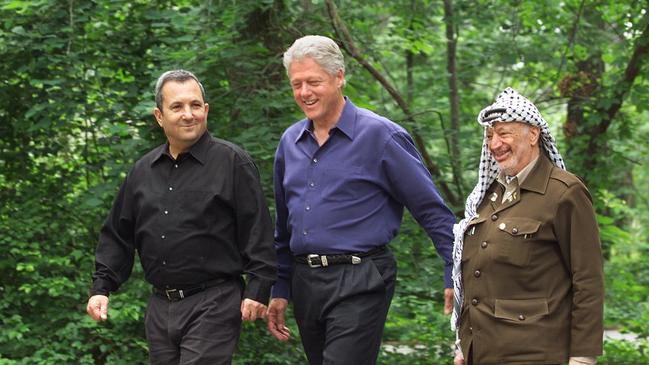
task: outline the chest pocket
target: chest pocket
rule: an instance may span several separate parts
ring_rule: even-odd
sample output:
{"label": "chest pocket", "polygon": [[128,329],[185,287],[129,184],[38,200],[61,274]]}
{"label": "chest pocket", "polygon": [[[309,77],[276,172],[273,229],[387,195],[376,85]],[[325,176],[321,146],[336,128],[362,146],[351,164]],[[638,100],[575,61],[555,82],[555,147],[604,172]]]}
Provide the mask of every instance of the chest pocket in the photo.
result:
{"label": "chest pocket", "polygon": [[466,246],[471,244],[471,242],[477,237],[475,237],[483,227],[483,223],[487,220],[485,219],[487,218],[477,217],[471,220],[467,226],[464,235],[464,247],[461,261],[464,262],[469,260],[470,255],[468,251],[471,249]]}
{"label": "chest pocket", "polygon": [[517,266],[526,266],[529,261],[530,253],[535,235],[537,234],[541,225],[540,221],[528,218],[518,217],[502,218],[496,227],[497,231],[494,235],[498,237],[493,251],[493,260]]}

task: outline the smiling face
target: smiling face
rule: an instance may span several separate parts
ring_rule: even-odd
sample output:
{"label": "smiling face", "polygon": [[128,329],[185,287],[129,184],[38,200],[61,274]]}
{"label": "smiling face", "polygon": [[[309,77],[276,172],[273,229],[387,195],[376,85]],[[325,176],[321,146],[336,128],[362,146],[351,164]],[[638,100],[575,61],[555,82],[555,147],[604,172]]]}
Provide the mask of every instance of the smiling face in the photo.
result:
{"label": "smiling face", "polygon": [[495,122],[492,126],[487,128],[487,141],[490,152],[498,164],[501,170],[508,176],[513,176],[517,174],[534,159],[539,155],[539,149],[538,144],[540,131],[538,127],[531,126],[527,124],[516,122]]}
{"label": "smiling face", "polygon": [[161,90],[163,96],[162,101],[162,110],[155,108],[154,115],[159,125],[163,130],[169,142],[169,151],[174,158],[180,153],[189,149],[203,134],[207,129],[206,125],[209,106],[204,102],[200,88],[197,82],[193,80],[188,80],[183,82],[171,81],[166,82]]}
{"label": "smiling face", "polygon": [[340,69],[334,76],[329,73],[309,56],[302,59],[293,61],[289,68],[289,77],[295,101],[305,114],[307,118],[320,125],[332,125],[336,123],[343,109],[345,102],[342,93],[342,87],[344,83],[344,72]]}

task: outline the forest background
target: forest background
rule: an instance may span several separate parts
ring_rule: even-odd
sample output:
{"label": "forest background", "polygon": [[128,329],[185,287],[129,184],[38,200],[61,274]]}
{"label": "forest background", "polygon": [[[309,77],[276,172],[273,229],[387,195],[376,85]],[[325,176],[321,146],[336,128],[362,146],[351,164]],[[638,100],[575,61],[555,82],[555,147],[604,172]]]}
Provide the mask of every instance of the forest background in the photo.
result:
{"label": "forest background", "polygon": [[[600,364],[630,365],[649,364],[649,228],[649,74],[649,1],[521,0],[392,0],[310,0],[181,0],[175,1],[1,0],[0,13],[0,364],[144,364],[147,354],[143,325],[144,306],[150,290],[137,263],[130,281],[111,297],[110,320],[97,325],[86,316],[85,309],[98,233],[119,186],[133,161],[165,139],[152,117],[154,80],[166,69],[192,69],[204,83],[210,108],[209,128],[213,134],[243,146],[258,164],[266,193],[272,208],[272,160],[281,131],[302,117],[292,98],[280,55],[295,39],[308,33],[333,37],[345,52],[348,82],[344,92],[359,106],[369,108],[403,125],[413,136],[442,195],[459,217],[463,214],[464,200],[475,183],[483,132],[475,121],[478,111],[509,85],[534,101],[548,121],[569,169],[584,178],[595,200],[606,263],[606,328],[635,334],[636,341],[607,340]],[[385,330],[380,364],[451,364],[452,335],[447,317],[442,314],[442,264],[426,235],[406,213],[400,235],[391,244],[399,263],[398,287]],[[298,338],[280,344],[268,335],[262,322],[245,325],[234,364],[306,364]]]}

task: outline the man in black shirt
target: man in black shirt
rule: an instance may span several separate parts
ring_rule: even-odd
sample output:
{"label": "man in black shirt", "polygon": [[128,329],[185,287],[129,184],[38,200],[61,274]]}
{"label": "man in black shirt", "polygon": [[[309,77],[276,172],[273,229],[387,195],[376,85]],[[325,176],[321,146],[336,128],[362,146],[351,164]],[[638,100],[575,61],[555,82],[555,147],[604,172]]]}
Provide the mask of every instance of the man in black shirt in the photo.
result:
{"label": "man in black shirt", "polygon": [[[157,81],[155,118],[167,137],[167,142],[151,151],[136,162],[123,183],[100,235],[96,253],[96,269],[87,309],[88,314],[97,321],[107,320],[108,296],[129,278],[134,262],[134,252],[138,253],[146,279],[153,287],[145,318],[146,335],[149,346],[149,358],[152,364],[229,364],[240,332],[241,321],[265,317],[270,289],[276,278],[276,264],[271,220],[259,180],[258,170],[248,155],[236,145],[213,137],[207,131],[208,106],[202,84],[192,73],[182,70],[165,72]],[[248,274],[245,289],[242,278],[243,273]]]}

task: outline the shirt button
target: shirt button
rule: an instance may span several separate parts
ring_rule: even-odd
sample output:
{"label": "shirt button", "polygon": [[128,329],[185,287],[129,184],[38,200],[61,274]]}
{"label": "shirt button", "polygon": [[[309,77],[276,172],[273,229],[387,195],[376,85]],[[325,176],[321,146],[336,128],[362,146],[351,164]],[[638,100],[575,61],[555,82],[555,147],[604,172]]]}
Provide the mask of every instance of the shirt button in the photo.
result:
{"label": "shirt button", "polygon": [[165,235],[161,235],[161,239],[165,239],[167,237]]}
{"label": "shirt button", "polygon": [[174,164],[174,168],[178,168],[178,164]]}
{"label": "shirt button", "polygon": [[513,234],[517,234],[518,233],[518,229],[517,228],[513,228],[512,231]]}
{"label": "shirt button", "polygon": [[303,230],[303,235],[307,236],[306,235],[308,234],[307,230]]}
{"label": "shirt button", "polygon": [[518,317],[518,319],[522,321],[525,320],[526,317],[522,314],[521,313]]}
{"label": "shirt button", "polygon": [[305,208],[306,211],[310,211],[311,208],[308,204]]}
{"label": "shirt button", "polygon": [[481,244],[481,246],[483,249],[487,247],[488,245],[487,241],[483,241]]}
{"label": "shirt button", "polygon": [[491,217],[492,222],[493,221],[496,221],[498,218],[499,217],[495,214],[494,213]]}
{"label": "shirt button", "polygon": [[506,226],[506,225],[505,223],[501,223],[499,226],[500,231],[501,230],[505,230]]}
{"label": "shirt button", "polygon": [[480,277],[481,275],[481,271],[479,270],[475,270],[474,275],[476,278]]}
{"label": "shirt button", "polygon": [[174,189],[170,186],[169,189],[171,191]]}
{"label": "shirt button", "polygon": [[166,262],[164,259],[162,262],[163,267],[165,264],[166,266]]}
{"label": "shirt button", "polygon": [[165,209],[164,214],[167,215],[168,213],[167,209],[166,211]]}
{"label": "shirt button", "polygon": [[309,186],[312,187],[316,186],[315,185],[315,183],[313,182],[309,182]]}
{"label": "shirt button", "polygon": [[318,159],[317,158],[313,158],[312,162],[314,163],[314,164],[318,162]]}
{"label": "shirt button", "polygon": [[477,298],[474,298],[471,300],[471,304],[475,306],[479,303],[479,300]]}

